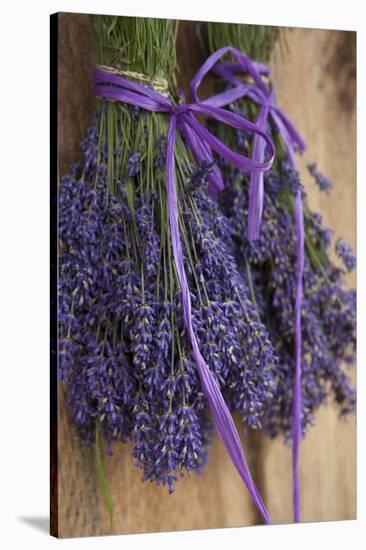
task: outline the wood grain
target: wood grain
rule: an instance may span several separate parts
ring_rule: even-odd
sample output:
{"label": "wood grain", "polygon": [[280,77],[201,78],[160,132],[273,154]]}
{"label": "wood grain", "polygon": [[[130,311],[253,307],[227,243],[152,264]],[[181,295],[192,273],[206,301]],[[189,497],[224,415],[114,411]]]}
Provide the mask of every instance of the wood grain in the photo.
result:
{"label": "wood grain", "polygon": [[70,164],[81,159],[80,142],[84,136],[96,104],[92,91],[92,76],[96,61],[93,44],[92,29],[89,16],[85,14],[72,14],[62,13],[58,15],[59,25],[59,76],[59,162],[60,176],[69,170]]}
{"label": "wood grain", "polygon": [[[312,206],[323,213],[326,223],[335,229],[336,236],[342,235],[354,245],[356,240],[355,131],[355,45],[352,33],[332,31],[294,29],[286,32],[287,50],[276,49],[271,63],[279,101],[294,121],[310,147],[300,165]],[[153,484],[141,483],[141,472],[134,467],[129,445],[117,445],[111,458],[105,458],[105,468],[111,487],[115,513],[113,533],[147,532],[251,525],[260,521],[220,442],[216,436],[205,473],[201,476],[181,479],[173,495]],[[302,502],[302,520],[307,521],[354,518],[356,514],[356,442],[355,419],[340,423],[333,407],[325,407],[318,415],[316,425],[302,445],[301,462]],[[79,144],[88,126],[94,103],[91,93],[91,76],[95,61],[89,16],[77,14],[59,14],[59,134],[60,144],[59,157],[60,173],[67,171],[69,164],[81,157]],[[109,532],[108,520],[95,474],[93,450],[80,448],[64,402],[63,388],[59,388],[58,486],[58,537],[68,537],[105,534]],[[255,433],[243,438],[243,442],[253,473],[275,523],[291,522],[291,451],[280,441],[270,441],[261,434]],[[182,88],[187,90],[187,82],[204,57],[193,23],[181,22],[178,47],[181,72],[179,77]],[[334,190],[330,196],[320,195],[306,174],[306,162],[317,160],[319,168],[334,181]]]}

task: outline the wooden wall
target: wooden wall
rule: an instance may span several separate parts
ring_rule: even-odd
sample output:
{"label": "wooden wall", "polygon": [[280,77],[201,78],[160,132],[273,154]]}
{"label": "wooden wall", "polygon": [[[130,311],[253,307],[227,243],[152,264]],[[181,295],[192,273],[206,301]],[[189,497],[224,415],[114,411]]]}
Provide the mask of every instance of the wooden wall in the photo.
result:
{"label": "wooden wall", "polygon": [[[285,29],[283,33],[282,47],[276,47],[271,64],[279,102],[296,124],[309,146],[306,154],[299,164],[313,208],[322,212],[327,224],[334,228],[336,236],[343,235],[351,244],[356,245],[355,36],[351,33],[304,29]],[[167,490],[148,483],[141,483],[141,473],[133,465],[129,445],[116,445],[113,457],[105,459],[105,466],[112,493],[115,515],[113,533],[121,533],[231,527],[259,523],[259,519],[239,478],[216,436],[208,466],[203,476],[193,476],[180,481],[173,496]],[[354,418],[341,422],[334,407],[326,406],[317,415],[316,423],[301,447],[302,521],[314,521],[356,518],[356,423]],[[59,387],[58,478],[53,504],[59,515],[52,518],[53,531],[61,537],[105,534],[109,532],[108,519],[95,473],[93,450],[80,448],[64,404],[63,388]],[[94,104],[91,92],[91,76],[95,62],[89,17],[85,15],[61,14],[59,18],[59,158],[60,174],[67,172],[69,164],[81,157],[79,144],[89,123]],[[261,434],[254,433],[242,439],[254,477],[275,523],[292,522],[291,495],[291,450],[281,441],[270,441]],[[179,62],[182,69],[180,77],[182,87],[187,89],[187,83],[204,58],[192,22],[181,22],[179,37]],[[320,194],[306,173],[306,162],[317,161],[319,168],[333,180],[335,186],[330,196]],[[350,283],[356,284],[355,276],[351,276]]]}

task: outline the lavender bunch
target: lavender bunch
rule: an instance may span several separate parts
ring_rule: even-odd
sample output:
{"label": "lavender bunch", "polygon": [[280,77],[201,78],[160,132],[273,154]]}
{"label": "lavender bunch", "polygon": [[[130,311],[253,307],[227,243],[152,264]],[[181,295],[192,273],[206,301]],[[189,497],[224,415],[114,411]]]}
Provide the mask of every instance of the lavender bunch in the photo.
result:
{"label": "lavender bunch", "polygon": [[99,417],[103,434],[109,442],[112,438],[124,440],[128,436],[131,426],[131,403],[129,397],[136,381],[120,341],[124,326],[119,319],[123,311],[123,305],[131,291],[131,285],[122,285],[123,278],[133,280],[133,265],[122,259],[129,256],[129,244],[124,237],[124,230],[131,222],[129,211],[117,197],[110,197],[106,204],[106,176],[102,167],[94,185],[91,181],[90,161],[93,157],[97,132],[93,127],[84,142],[84,162],[82,168],[76,166],[73,173],[61,179],[59,197],[59,234],[61,245],[59,267],[59,377],[67,382],[67,401],[82,441],[89,444],[94,440],[95,422]]}
{"label": "lavender bunch", "polygon": [[[172,254],[165,172],[168,115],[150,113],[118,103],[99,101],[98,115],[83,144],[84,161],[62,180],[60,187],[60,282],[59,297],[60,347],[60,372],[66,386],[68,405],[82,442],[89,445],[101,431],[110,453],[112,441],[132,441],[136,465],[142,469],[144,479],[168,486],[171,492],[181,474],[201,471],[207,460],[212,428],[185,327],[179,286]],[[207,178],[212,166],[197,166],[178,135],[176,146],[176,182],[179,201],[179,223],[184,252],[184,262],[191,292],[194,327],[201,351],[233,410],[239,412],[247,426],[260,427],[268,404],[276,392],[277,374],[274,350],[250,300],[246,280],[240,273],[230,250],[231,236],[230,224],[207,194]],[[153,88],[157,79],[168,76],[167,93],[175,86],[172,73],[175,62],[171,21],[97,16],[95,20],[99,64],[122,67],[126,56],[132,61],[128,68],[148,76]],[[142,38],[136,50],[136,24]]]}
{"label": "lavender bunch", "polygon": [[[265,321],[279,358],[279,381],[274,399],[265,415],[264,426],[270,435],[274,436],[281,432],[290,436],[293,382],[295,369],[294,352],[295,330],[293,316],[295,296],[295,231],[292,212],[288,204],[291,200],[294,187],[298,186],[299,176],[284,162],[284,167],[265,176],[265,200],[260,240],[249,243],[245,236],[248,212],[248,181],[235,175],[229,180],[229,185],[220,200],[222,208],[227,212],[231,220],[237,261],[243,273],[246,273],[254,294],[259,317]],[[330,397],[337,403],[342,417],[355,410],[355,392],[344,369],[344,364],[354,364],[356,347],[356,295],[354,290],[347,290],[344,286],[344,270],[334,265],[329,258],[331,242],[331,232],[321,224],[321,216],[306,209],[306,255],[303,281],[304,293],[302,312],[302,416],[303,434],[313,424],[315,411]],[[354,259],[347,246],[345,254],[345,266],[354,267]],[[336,249],[341,247],[337,242]]]}
{"label": "lavender bunch", "polygon": [[211,428],[205,415],[201,394],[197,399],[200,404],[196,409],[191,405],[190,393],[198,393],[198,382],[193,371],[195,390],[190,392],[189,369],[195,370],[188,360],[176,366],[168,354],[172,338],[173,305],[163,293],[161,298],[151,294],[152,286],[149,281],[156,276],[160,254],[160,244],[151,224],[152,204],[148,197],[143,197],[135,212],[141,240],[139,248],[145,270],[138,266],[134,259],[137,243],[127,235],[132,232],[132,218],[123,183],[117,197],[108,194],[103,154],[96,172],[89,172],[90,162],[99,134],[93,127],[84,143],[85,153],[83,166],[74,168],[74,173],[63,178],[60,185],[59,212],[59,234],[61,243],[59,289],[59,372],[66,385],[68,406],[82,442],[89,445],[95,440],[96,420],[111,453],[111,441],[134,440],[134,457],[144,470],[145,477],[168,482],[172,488],[171,471],[180,472],[184,466],[189,471],[200,467],[205,463]]}

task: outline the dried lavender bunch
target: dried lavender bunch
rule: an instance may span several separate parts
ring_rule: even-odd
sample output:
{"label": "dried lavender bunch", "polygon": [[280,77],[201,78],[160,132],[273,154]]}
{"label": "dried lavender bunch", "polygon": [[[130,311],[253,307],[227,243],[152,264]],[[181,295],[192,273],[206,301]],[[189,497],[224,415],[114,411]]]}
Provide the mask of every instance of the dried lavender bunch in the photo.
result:
{"label": "dried lavender bunch", "polygon": [[[169,439],[174,421],[175,469],[179,471],[184,467],[189,471],[204,465],[211,428],[205,416],[202,396],[199,392],[196,376],[193,371],[195,390],[190,392],[188,370],[194,370],[187,359],[184,365],[175,365],[168,356],[172,334],[172,320],[175,305],[169,301],[162,283],[151,285],[149,280],[154,279],[160,258],[160,244],[152,226],[152,197],[142,197],[135,212],[141,239],[139,249],[145,269],[141,271],[134,258],[138,244],[127,236],[132,230],[132,217],[124,186],[121,182],[118,196],[109,195],[106,174],[106,155],[101,155],[96,173],[89,168],[98,164],[90,159],[96,154],[98,131],[92,127],[84,143],[85,157],[83,166],[75,168],[74,173],[63,178],[60,185],[59,216],[59,234],[62,246],[60,257],[59,300],[60,347],[59,361],[60,375],[66,382],[68,404],[82,442],[88,444],[94,441],[96,419],[100,422],[101,433],[109,444],[114,440],[132,439],[135,444],[134,453],[137,461],[144,464],[145,476],[152,475],[151,468],[155,467],[155,474],[163,476],[167,467],[158,448],[165,436]],[[161,297],[151,294],[152,288],[160,290]],[[191,399],[199,402],[195,410],[190,406]]]}
{"label": "dried lavender bunch", "polygon": [[[61,181],[60,192],[60,237],[62,244],[60,263],[60,369],[66,385],[68,403],[82,442],[89,443],[94,440],[97,424],[106,442],[132,440],[135,464],[143,470],[144,478],[173,489],[174,483],[184,472],[201,471],[206,461],[212,429],[183,321],[180,291],[173,260],[167,207],[165,164],[168,118],[163,114],[148,113],[117,103],[100,101],[97,118],[84,143],[84,163]],[[240,275],[225,240],[229,235],[228,224],[206,192],[206,179],[211,169],[209,165],[196,166],[178,135],[176,146],[176,181],[179,200],[179,222],[184,251],[184,262],[191,290],[194,327],[202,353],[234,410],[238,410],[248,425],[258,427],[276,384],[276,360],[264,326],[259,322],[249,298],[245,280]],[[164,66],[164,53],[174,50],[171,22],[158,20],[102,17],[96,17],[98,63],[105,65],[124,66],[126,57],[131,60],[128,71],[142,71],[152,80],[169,75],[174,64],[171,59]],[[141,42],[136,52],[135,27],[141,24]],[[174,86],[174,78],[170,76],[167,91]]]}
{"label": "dried lavender bunch", "polygon": [[[84,165],[62,180],[60,188],[60,214],[59,233],[63,249],[60,255],[60,374],[67,382],[68,403],[81,438],[86,444],[94,441],[95,419],[99,419],[105,441],[133,439],[135,443],[134,454],[147,479],[160,481],[162,433],[173,429],[172,425],[188,427],[194,440],[194,460],[188,469],[200,468],[206,460],[207,448],[211,430],[205,415],[205,403],[185,332],[180,301],[171,258],[170,244],[160,238],[161,229],[156,210],[160,210],[161,199],[153,192],[136,197],[133,204],[137,231],[135,235],[124,181],[120,183],[118,197],[108,194],[106,172],[107,154],[101,154],[97,177],[90,166],[97,166],[91,159],[99,139],[94,127],[84,142],[85,156]],[[186,267],[191,285],[195,327],[201,348],[223,389],[229,387],[232,408],[241,412],[248,425],[259,427],[265,403],[273,395],[275,378],[273,349],[248,297],[244,281],[239,275],[234,261],[221,237],[228,236],[228,224],[206,192],[206,177],[210,171],[208,167],[199,167],[187,174],[187,200],[181,202],[186,251]],[[181,471],[181,461],[168,471]],[[162,478],[172,487],[173,477]],[[164,173],[156,161],[157,171]],[[183,450],[187,443],[185,431]]]}

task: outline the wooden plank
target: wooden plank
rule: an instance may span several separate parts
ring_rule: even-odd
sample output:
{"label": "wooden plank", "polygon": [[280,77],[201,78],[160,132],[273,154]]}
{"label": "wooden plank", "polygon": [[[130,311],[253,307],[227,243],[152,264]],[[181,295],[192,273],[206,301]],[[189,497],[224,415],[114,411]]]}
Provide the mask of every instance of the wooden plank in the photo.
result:
{"label": "wooden plank", "polygon": [[89,16],[85,14],[77,14],[59,13],[59,144],[59,161],[60,175],[68,172],[70,164],[81,159],[81,153],[80,144],[91,121],[91,116],[95,108],[96,103],[92,93],[92,76],[96,61],[92,35],[92,31]]}
{"label": "wooden plank", "polygon": [[[280,102],[295,122],[310,145],[306,159],[317,159],[320,168],[334,180],[335,188],[330,197],[320,196],[306,175],[306,187],[310,190],[312,207],[324,212],[326,221],[351,242],[355,243],[355,135],[354,76],[349,72],[354,50],[349,48],[351,61],[337,67],[343,33],[297,29],[288,33],[288,51],[281,57],[278,50],[273,58],[274,76]],[[169,495],[166,489],[141,482],[141,474],[133,464],[129,445],[115,445],[113,457],[105,459],[106,474],[110,482],[115,512],[114,533],[179,530],[183,529],[225,527],[258,523],[258,518],[242,485],[223,449],[221,442],[216,437],[211,453],[210,460],[204,475],[180,480],[173,495]],[[307,521],[350,518],[355,516],[355,422],[340,423],[333,408],[326,408],[319,415],[317,424],[302,447],[303,519]],[[79,143],[87,129],[94,106],[91,90],[91,77],[95,62],[89,16],[77,14],[60,14],[60,174],[65,173],[70,163],[80,158]],[[81,449],[68,415],[62,388],[60,392],[58,497],[59,501],[59,537],[97,535],[109,532],[107,515],[95,475],[93,450]],[[290,450],[280,441],[272,442],[258,434],[251,434],[243,440],[255,478],[260,486],[275,522],[291,521],[291,503]],[[185,22],[180,25],[179,41],[181,73],[180,84],[187,92],[187,83],[204,56],[192,23]],[[338,85],[341,78],[342,84],[340,94]],[[305,160],[300,167],[304,172]]]}

